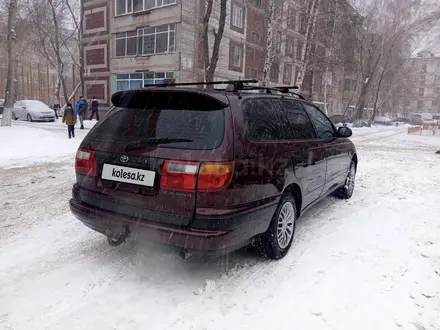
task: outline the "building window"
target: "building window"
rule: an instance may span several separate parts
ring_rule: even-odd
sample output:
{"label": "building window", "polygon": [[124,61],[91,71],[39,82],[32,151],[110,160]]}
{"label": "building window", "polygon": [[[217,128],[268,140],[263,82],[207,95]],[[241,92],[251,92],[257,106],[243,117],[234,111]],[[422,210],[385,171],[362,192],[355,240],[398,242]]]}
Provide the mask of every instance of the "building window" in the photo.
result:
{"label": "building window", "polygon": [[283,1],[274,1],[274,9],[273,7],[274,15],[274,19],[278,21],[282,19],[283,9]]}
{"label": "building window", "polygon": [[427,66],[428,65],[424,64],[422,66],[422,72],[425,73],[427,72]]}
{"label": "building window", "polygon": [[279,63],[275,62],[273,62],[270,69],[269,76],[270,80],[277,83],[279,79]]}
{"label": "building window", "polygon": [[437,107],[438,102],[435,100],[433,101],[432,102],[432,107]]}
{"label": "building window", "polygon": [[253,79],[258,79],[258,69],[256,68],[250,68],[250,78]]}
{"label": "building window", "polygon": [[255,5],[257,8],[261,8],[261,0],[255,0]]}
{"label": "building window", "polygon": [[301,33],[305,33],[306,31],[306,25],[307,21],[306,20],[306,16],[304,14],[300,14],[299,28],[299,32]]}
{"label": "building window", "polygon": [[117,57],[126,56],[133,56],[137,54],[137,32],[135,31],[130,31],[132,32],[117,33],[116,36],[116,55]]}
{"label": "building window", "polygon": [[302,41],[298,41],[297,43],[296,56],[298,61],[301,61],[302,57],[303,43]]}
{"label": "building window", "polygon": [[282,35],[282,34],[279,30],[276,34],[275,39],[275,47],[276,53],[280,54],[281,52]]}
{"label": "building window", "polygon": [[419,88],[419,92],[418,95],[423,97],[424,96],[424,92],[425,92],[424,88]]}
{"label": "building window", "polygon": [[126,90],[143,88],[145,84],[163,84],[165,79],[174,79],[174,72],[146,72],[144,73],[120,74],[117,75],[117,91],[121,91]]}
{"label": "building window", "polygon": [[256,43],[260,43],[260,34],[259,34],[255,32],[253,32],[252,35],[252,42]]}
{"label": "building window", "polygon": [[295,9],[291,6],[289,6],[288,11],[287,24],[287,28],[294,30],[296,29],[296,14]]}
{"label": "building window", "polygon": [[288,64],[285,64],[284,67],[283,81],[286,83],[290,84],[291,83],[292,75],[292,65]]}
{"label": "building window", "polygon": [[237,28],[242,29],[243,27],[243,8],[237,5],[233,4],[232,7],[232,25]]}
{"label": "building window", "polygon": [[286,41],[286,55],[293,55],[294,53],[294,42],[292,38],[288,38]]}
{"label": "building window", "polygon": [[241,48],[236,46],[232,45],[232,65],[235,67],[241,67],[241,64],[242,52]]}
{"label": "building window", "polygon": [[116,14],[117,16],[120,15],[128,14],[136,12],[139,12],[151,9],[165,6],[176,3],[176,0],[115,0]]}
{"label": "building window", "polygon": [[422,109],[423,107],[423,100],[417,100],[417,107],[418,109]]}
{"label": "building window", "polygon": [[150,28],[143,28],[133,31],[116,34],[116,56],[119,57],[123,56],[146,55],[165,53],[175,51],[175,24],[171,25],[167,25]]}

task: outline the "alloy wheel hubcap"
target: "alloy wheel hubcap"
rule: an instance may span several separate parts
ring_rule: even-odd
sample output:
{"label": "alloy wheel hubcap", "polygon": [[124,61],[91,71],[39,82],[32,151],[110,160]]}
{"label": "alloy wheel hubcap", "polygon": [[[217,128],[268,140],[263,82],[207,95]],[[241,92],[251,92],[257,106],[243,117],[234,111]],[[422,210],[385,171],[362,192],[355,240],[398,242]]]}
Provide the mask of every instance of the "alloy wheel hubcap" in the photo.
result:
{"label": "alloy wheel hubcap", "polygon": [[282,249],[286,248],[289,244],[293,236],[294,230],[295,216],[294,205],[290,202],[286,202],[282,207],[278,217],[277,234],[277,241],[280,248]]}

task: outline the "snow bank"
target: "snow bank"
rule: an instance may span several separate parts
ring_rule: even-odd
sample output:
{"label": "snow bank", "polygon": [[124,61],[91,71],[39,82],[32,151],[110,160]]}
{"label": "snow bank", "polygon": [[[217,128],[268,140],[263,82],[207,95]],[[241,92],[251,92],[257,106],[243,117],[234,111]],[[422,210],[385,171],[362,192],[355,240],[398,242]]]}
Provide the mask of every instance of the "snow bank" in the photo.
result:
{"label": "snow bank", "polygon": [[52,161],[62,161],[71,158],[73,158],[82,139],[81,137],[69,140],[67,137],[67,129],[56,131],[49,131],[42,129],[32,127],[16,126],[11,127],[0,127],[0,166],[7,167],[18,167],[38,163]]}

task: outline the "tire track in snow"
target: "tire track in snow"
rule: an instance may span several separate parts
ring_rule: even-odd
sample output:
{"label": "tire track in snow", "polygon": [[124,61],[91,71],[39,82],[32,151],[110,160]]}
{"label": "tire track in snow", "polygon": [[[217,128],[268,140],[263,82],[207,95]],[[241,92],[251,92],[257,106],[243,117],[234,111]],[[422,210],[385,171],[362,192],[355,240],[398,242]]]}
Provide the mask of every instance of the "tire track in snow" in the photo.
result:
{"label": "tire track in snow", "polygon": [[5,243],[14,239],[14,235],[18,234],[23,230],[28,230],[37,223],[47,218],[59,216],[69,212],[68,202],[71,192],[71,188],[75,178],[73,167],[71,163],[59,163],[53,164],[49,163],[26,167],[3,169],[0,173],[0,228],[4,234]]}

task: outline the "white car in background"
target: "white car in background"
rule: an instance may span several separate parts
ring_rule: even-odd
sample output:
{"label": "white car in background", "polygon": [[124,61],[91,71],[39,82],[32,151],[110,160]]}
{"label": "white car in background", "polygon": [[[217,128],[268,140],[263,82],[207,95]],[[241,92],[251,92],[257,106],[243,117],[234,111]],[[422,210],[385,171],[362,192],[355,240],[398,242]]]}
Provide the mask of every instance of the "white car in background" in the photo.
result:
{"label": "white car in background", "polygon": [[50,109],[47,105],[40,101],[36,100],[22,100],[15,102],[14,106],[13,115],[13,119],[16,120],[20,119],[30,121],[28,122],[37,121],[44,121],[55,122],[55,115],[54,110]]}

